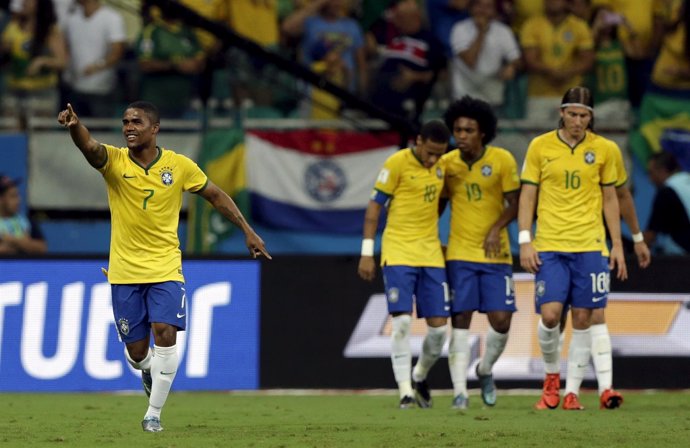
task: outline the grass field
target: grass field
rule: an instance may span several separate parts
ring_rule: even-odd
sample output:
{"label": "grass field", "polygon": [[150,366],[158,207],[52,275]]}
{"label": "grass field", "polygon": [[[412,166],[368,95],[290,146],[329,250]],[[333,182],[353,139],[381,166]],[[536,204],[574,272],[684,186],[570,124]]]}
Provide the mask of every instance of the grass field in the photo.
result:
{"label": "grass field", "polygon": [[535,411],[530,407],[537,399],[536,391],[532,394],[513,395],[501,394],[496,408],[485,408],[476,394],[471,395],[469,411],[450,410],[451,395],[435,395],[434,409],[397,410],[397,397],[391,394],[379,395],[356,394],[284,395],[240,393],[172,393],[161,418],[165,432],[156,434],[144,433],[139,426],[147,404],[144,395],[78,394],[0,394],[0,447],[126,447],[353,447],[546,447],[690,447],[690,394],[686,391],[660,392],[626,392],[624,407],[614,411],[599,411],[595,392],[585,392],[582,397],[586,411]]}

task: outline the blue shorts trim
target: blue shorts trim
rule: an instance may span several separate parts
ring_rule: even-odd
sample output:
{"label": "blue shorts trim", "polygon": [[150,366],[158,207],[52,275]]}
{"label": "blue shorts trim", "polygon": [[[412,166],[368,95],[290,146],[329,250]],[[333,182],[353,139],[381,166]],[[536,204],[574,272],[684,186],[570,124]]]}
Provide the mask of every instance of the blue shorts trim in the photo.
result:
{"label": "blue shorts trim", "polygon": [[600,251],[594,252],[571,253],[563,252],[539,252],[542,263],[535,277],[535,303],[538,314],[543,303],[558,302],[576,308],[586,308],[591,309],[604,308],[607,303],[610,281],[610,276],[607,259],[601,255]]}
{"label": "blue shorts trim", "polygon": [[448,317],[450,308],[448,287],[445,268],[398,266],[383,266],[383,272],[384,282],[389,314],[404,313],[412,313],[414,302],[418,317]]}
{"label": "blue shorts trim", "polygon": [[483,263],[460,261],[448,261],[446,265],[451,293],[451,315],[467,311],[478,311],[484,313],[496,311],[504,311],[513,312],[517,311],[515,299],[514,286],[512,275],[512,266],[506,264],[492,263]]}
{"label": "blue shorts trim", "polygon": [[112,305],[115,322],[119,337],[125,343],[135,342],[150,337],[151,323],[164,323],[175,326],[182,331],[186,328],[186,294],[183,282],[172,281],[158,283],[144,284],[111,284]]}

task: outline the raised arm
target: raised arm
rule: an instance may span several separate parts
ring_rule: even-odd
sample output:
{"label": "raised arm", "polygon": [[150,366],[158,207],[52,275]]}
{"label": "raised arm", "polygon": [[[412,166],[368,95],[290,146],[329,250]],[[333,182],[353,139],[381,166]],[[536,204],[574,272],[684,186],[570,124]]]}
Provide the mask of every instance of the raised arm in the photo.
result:
{"label": "raised arm", "polygon": [[269,259],[273,259],[266,250],[264,242],[247,222],[239,209],[230,196],[209,180],[207,186],[200,194],[205,199],[220,213],[245,233],[245,242],[250,254],[253,258],[262,255]]}
{"label": "raised arm", "polygon": [[93,138],[88,130],[80,121],[69,102],[67,108],[58,114],[58,122],[65,127],[69,129],[70,135],[73,141],[82,153],[91,166],[95,168],[100,168],[107,162],[107,153],[105,147]]}

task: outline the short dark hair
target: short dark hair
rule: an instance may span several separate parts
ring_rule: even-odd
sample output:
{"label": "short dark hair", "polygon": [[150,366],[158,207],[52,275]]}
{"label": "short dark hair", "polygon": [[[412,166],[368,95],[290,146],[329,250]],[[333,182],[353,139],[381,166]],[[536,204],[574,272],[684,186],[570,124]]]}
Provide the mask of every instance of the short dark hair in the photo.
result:
{"label": "short dark hair", "polygon": [[448,143],[450,139],[450,132],[447,126],[440,120],[436,119],[427,122],[422,126],[419,134],[423,142],[429,140],[437,143]]}
{"label": "short dark hair", "polygon": [[151,121],[155,124],[160,124],[160,114],[158,108],[152,103],[145,101],[136,101],[131,103],[127,107],[127,109],[138,109],[143,110]]}
{"label": "short dark hair", "polygon": [[480,132],[484,134],[481,144],[486,145],[495,138],[497,130],[497,118],[490,104],[485,101],[465,95],[461,99],[454,102],[450,105],[444,114],[444,120],[448,128],[452,130],[457,119],[461,117],[465,117],[477,121]]}
{"label": "short dark hair", "polygon": [[[594,107],[593,96],[590,90],[587,87],[577,86],[567,90],[562,98],[561,104],[561,108],[568,104],[581,104],[591,109],[591,119],[587,128],[594,131],[594,114],[593,109]],[[559,118],[559,128],[564,127],[563,119]]]}
{"label": "short dark hair", "polygon": [[649,160],[654,162],[658,168],[662,168],[669,172],[669,173],[673,173],[681,169],[680,165],[676,158],[672,153],[666,151],[662,151],[651,155]]}

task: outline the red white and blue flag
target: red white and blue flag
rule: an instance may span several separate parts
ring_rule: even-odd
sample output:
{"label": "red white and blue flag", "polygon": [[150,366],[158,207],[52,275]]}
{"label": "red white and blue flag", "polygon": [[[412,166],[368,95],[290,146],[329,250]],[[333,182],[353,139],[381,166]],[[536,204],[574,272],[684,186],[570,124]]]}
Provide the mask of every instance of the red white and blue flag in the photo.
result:
{"label": "red white and blue flag", "polygon": [[364,213],[377,175],[385,160],[398,149],[399,136],[395,132],[372,132],[309,130],[292,130],[282,131],[248,130],[245,135],[247,173],[252,217],[254,221],[277,228],[317,232],[350,233],[361,233]]}

